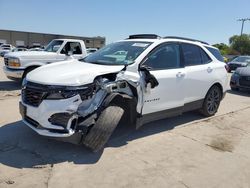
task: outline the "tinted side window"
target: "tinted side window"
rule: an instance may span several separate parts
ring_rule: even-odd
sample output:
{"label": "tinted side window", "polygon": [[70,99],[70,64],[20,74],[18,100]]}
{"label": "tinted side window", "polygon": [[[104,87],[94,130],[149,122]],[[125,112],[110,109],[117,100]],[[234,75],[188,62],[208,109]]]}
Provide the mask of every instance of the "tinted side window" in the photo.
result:
{"label": "tinted side window", "polygon": [[182,44],[183,56],[184,56],[185,66],[187,66],[198,65],[203,64],[202,61],[201,55],[200,52],[201,49],[198,46],[190,44]]}
{"label": "tinted side window", "polygon": [[200,48],[200,51],[203,64],[206,64],[211,62],[212,61],[210,57],[208,56],[206,52],[203,52],[205,51]]}
{"label": "tinted side window", "polygon": [[148,57],[148,59],[142,64],[152,68],[153,69],[164,69],[179,68],[180,66],[180,58],[179,45],[177,44],[163,44],[155,49]]}
{"label": "tinted side window", "polygon": [[67,42],[61,52],[61,54],[66,54],[70,51],[74,52],[72,53],[75,54],[82,54],[82,51],[81,46],[79,42]]}
{"label": "tinted side window", "polygon": [[208,47],[205,48],[208,49],[214,56],[217,60],[224,62],[224,60],[219,50],[214,48]]}

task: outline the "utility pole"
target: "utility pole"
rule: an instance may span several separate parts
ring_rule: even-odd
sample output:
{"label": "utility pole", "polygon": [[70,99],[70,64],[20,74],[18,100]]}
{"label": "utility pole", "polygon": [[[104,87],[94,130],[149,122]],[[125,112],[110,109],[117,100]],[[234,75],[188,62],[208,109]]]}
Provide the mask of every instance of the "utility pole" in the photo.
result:
{"label": "utility pole", "polygon": [[246,21],[250,21],[250,18],[241,18],[243,19],[239,19],[236,21],[241,21],[242,23],[241,32],[241,36],[243,34],[244,22]]}

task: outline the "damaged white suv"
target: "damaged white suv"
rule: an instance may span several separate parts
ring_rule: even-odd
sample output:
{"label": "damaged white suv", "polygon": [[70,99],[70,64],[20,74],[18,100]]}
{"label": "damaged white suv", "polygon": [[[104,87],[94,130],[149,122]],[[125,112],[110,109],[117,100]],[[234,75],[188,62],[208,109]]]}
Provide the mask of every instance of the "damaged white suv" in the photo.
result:
{"label": "damaged white suv", "polygon": [[81,134],[81,143],[95,151],[102,149],[123,116],[130,123],[136,123],[137,128],[143,124],[152,121],[181,114],[191,110],[199,110],[206,116],[211,116],[215,114],[228,87],[228,78],[225,64],[218,50],[204,42],[191,39],[176,37],[162,37],[148,35],[132,35],[127,39],[107,45],[95,53],[79,60],[74,59],[40,67],[28,74],[22,85],[22,95],[20,105],[20,111],[24,123],[41,135],[52,137],[69,137],[76,134]]}

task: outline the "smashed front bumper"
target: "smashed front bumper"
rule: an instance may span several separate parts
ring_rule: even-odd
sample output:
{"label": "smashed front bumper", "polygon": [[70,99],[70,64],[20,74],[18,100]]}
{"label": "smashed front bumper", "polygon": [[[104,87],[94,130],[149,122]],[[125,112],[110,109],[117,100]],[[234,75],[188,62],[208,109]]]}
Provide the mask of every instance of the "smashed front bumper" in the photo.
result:
{"label": "smashed front bumper", "polygon": [[58,100],[43,100],[39,106],[37,107],[25,104],[22,99],[20,102],[19,107],[23,122],[39,134],[44,136],[55,137],[68,137],[74,134],[77,122],[77,117],[76,112],[79,105],[82,101],[79,95],[73,97],[68,99]]}
{"label": "smashed front bumper", "polygon": [[[20,113],[23,119],[23,122],[39,134],[44,136],[55,137],[68,137],[72,136],[75,132],[81,132],[82,134],[86,134],[89,128],[94,124],[97,117],[96,112],[99,108],[107,95],[107,91],[102,89],[96,92],[90,87],[86,88],[89,90],[83,90],[88,92],[83,92],[75,95],[69,98],[55,99],[48,99],[49,94],[50,92],[55,93],[52,91],[48,91],[48,89],[40,89],[43,87],[39,86],[38,89],[36,84],[32,84],[22,90],[22,97],[20,103]],[[57,92],[58,93],[64,93],[62,92]]]}

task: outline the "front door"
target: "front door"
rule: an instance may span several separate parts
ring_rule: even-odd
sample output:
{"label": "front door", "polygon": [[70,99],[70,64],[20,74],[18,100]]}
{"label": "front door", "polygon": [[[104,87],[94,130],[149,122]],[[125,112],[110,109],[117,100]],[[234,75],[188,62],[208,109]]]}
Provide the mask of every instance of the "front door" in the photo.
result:
{"label": "front door", "polygon": [[148,114],[162,111],[170,109],[182,108],[184,104],[183,84],[185,76],[185,70],[182,65],[180,53],[180,48],[179,44],[175,43],[164,43],[154,49],[148,56],[146,60],[142,65],[150,68],[150,73],[155,76],[160,85],[152,89],[147,89],[144,95],[144,105],[142,110],[142,114]]}

